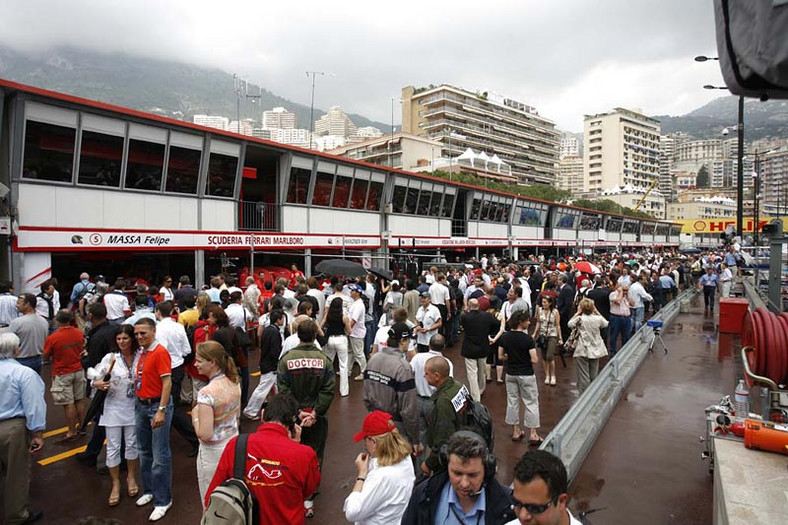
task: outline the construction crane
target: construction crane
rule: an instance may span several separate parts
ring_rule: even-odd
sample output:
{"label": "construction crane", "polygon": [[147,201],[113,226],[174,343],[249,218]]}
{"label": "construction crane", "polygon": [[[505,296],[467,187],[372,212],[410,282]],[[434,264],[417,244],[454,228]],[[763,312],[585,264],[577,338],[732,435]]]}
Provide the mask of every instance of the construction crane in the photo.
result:
{"label": "construction crane", "polygon": [[641,205],[642,205],[646,198],[649,194],[652,189],[654,188],[658,181],[658,179],[653,179],[652,181],[641,198],[636,205],[633,210],[637,211]]}

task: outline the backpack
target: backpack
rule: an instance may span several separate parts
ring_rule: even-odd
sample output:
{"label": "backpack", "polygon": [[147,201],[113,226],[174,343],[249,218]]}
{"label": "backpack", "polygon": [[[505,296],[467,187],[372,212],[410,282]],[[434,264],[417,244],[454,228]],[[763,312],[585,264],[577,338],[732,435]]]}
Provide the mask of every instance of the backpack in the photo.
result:
{"label": "backpack", "polygon": [[464,409],[460,412],[460,423],[459,430],[470,430],[483,437],[491,454],[493,452],[494,442],[494,430],[492,418],[489,409],[483,404],[474,400],[469,394],[466,398]]}
{"label": "backpack", "polygon": [[196,323],[195,323],[185,329],[187,338],[189,342],[190,347],[192,351],[184,357],[184,363],[187,364],[194,360],[196,356],[195,337],[195,333],[198,328]]}
{"label": "backpack", "polygon": [[235,446],[235,456],[233,477],[223,482],[210,494],[209,501],[201,520],[201,525],[253,524],[258,522],[255,518],[255,499],[244,480],[245,463],[246,457],[248,434],[240,434],[237,439]]}

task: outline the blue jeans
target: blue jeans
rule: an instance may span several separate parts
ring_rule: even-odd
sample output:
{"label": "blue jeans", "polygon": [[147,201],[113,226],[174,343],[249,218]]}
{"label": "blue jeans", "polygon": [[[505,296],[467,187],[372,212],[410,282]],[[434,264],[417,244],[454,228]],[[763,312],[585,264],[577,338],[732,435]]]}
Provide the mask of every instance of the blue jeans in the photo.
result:
{"label": "blue jeans", "polygon": [[376,319],[377,316],[373,316],[373,320],[371,321],[365,322],[366,334],[364,340],[364,353],[365,357],[369,358],[370,353],[372,344],[373,344],[375,335],[377,331],[377,323],[379,322],[379,318]]}
{"label": "blue jeans", "polygon": [[158,409],[158,403],[148,406],[137,401],[135,405],[136,431],[142,481],[144,494],[153,494],[153,502],[155,506],[165,506],[172,502],[172,468],[170,444],[170,429],[173,411],[173,404],[170,399],[167,405],[165,423],[156,429],[151,429],[151,423]]}
{"label": "blue jeans", "polygon": [[32,369],[38,374],[41,375],[42,367],[42,356],[33,356],[35,357],[19,358],[15,358],[19,363]]}
{"label": "blue jeans", "polygon": [[610,342],[609,340],[611,358],[614,357],[617,352],[617,341],[619,334],[621,335],[622,347],[627,343],[630,337],[631,325],[631,319],[628,315],[627,317],[613,315],[611,314],[609,322],[609,328]]}
{"label": "blue jeans", "polygon": [[638,307],[636,308],[631,308],[631,317],[633,328],[632,332],[636,334],[643,324],[645,307]]}

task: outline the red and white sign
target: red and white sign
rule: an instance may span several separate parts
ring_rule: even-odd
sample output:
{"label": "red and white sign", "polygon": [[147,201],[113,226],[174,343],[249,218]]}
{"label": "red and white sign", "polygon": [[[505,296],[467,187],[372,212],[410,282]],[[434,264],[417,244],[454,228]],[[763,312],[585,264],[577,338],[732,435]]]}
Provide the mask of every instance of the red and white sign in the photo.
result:
{"label": "red and white sign", "polygon": [[15,243],[15,248],[20,251],[71,251],[122,250],[161,251],[237,249],[265,249],[350,248],[378,248],[381,244],[380,236],[351,236],[311,234],[228,232],[210,232],[188,231],[174,232],[127,230],[50,229],[46,228],[20,227]]}

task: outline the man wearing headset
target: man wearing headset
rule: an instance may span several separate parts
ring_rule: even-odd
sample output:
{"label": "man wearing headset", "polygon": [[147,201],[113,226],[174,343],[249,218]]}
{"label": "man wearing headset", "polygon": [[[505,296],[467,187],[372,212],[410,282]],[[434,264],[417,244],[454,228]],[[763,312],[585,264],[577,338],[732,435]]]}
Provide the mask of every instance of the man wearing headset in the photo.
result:
{"label": "man wearing headset", "polygon": [[531,525],[581,525],[581,522],[572,516],[567,507],[568,499],[567,491],[568,487],[568,479],[566,470],[560,459],[546,451],[538,450],[526,452],[515,467],[513,500],[513,508],[517,518],[506,525],[514,525],[518,524]]}
{"label": "man wearing headset", "polygon": [[474,432],[461,430],[453,434],[446,445],[441,448],[440,457],[444,468],[416,485],[402,520],[403,525],[435,524],[440,525],[472,524],[479,525],[502,525],[510,521],[514,516],[511,503],[511,491],[495,479],[496,467],[495,457],[490,453],[483,438]]}

